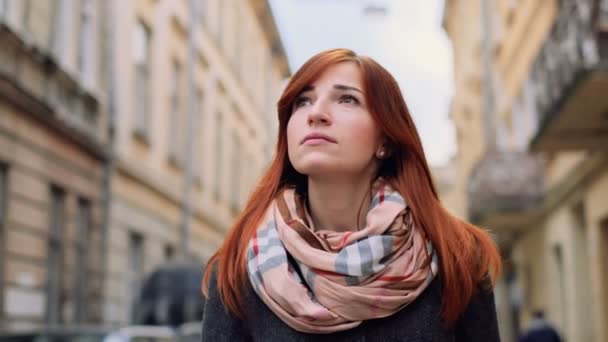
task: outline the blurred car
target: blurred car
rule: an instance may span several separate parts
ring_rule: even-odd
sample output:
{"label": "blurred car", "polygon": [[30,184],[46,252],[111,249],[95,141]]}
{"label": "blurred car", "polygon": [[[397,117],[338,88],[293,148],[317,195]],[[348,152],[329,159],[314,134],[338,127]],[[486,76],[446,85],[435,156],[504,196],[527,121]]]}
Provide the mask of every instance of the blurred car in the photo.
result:
{"label": "blurred car", "polygon": [[183,324],[176,329],[177,336],[179,342],[200,342],[202,339],[202,325],[200,321],[195,322],[190,322]]}
{"label": "blurred car", "polygon": [[156,267],[144,280],[141,290],[134,306],[134,324],[146,325],[170,326],[176,328],[185,323],[201,320],[205,299],[201,291],[201,285],[204,268],[203,264],[196,262],[173,262]]}
{"label": "blurred car", "polygon": [[120,329],[106,336],[101,342],[178,342],[177,335],[172,328],[160,326],[129,326]]}
{"label": "blurred car", "polygon": [[108,334],[112,332],[112,329],[108,328],[81,326],[48,326],[39,328],[23,329],[0,333],[0,342],[57,342],[61,341],[72,342],[101,342]]}
{"label": "blurred car", "polygon": [[60,326],[0,333],[0,342],[178,342],[177,335],[174,330],[168,327],[154,326],[129,326],[118,329],[87,327]]}

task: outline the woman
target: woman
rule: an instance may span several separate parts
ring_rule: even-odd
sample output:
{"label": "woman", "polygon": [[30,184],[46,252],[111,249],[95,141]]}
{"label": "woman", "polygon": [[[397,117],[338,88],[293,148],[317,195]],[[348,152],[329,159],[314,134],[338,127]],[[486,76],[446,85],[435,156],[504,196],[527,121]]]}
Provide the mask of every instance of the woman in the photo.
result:
{"label": "woman", "polygon": [[500,260],[497,248],[487,233],[450,215],[440,204],[417,132],[395,79],[374,60],[345,49],[335,49],[320,53],[309,60],[294,74],[278,103],[279,131],[276,156],[219,250],[211,259],[202,285],[207,299],[203,321],[203,341],[499,341],[492,287],[500,268]]}

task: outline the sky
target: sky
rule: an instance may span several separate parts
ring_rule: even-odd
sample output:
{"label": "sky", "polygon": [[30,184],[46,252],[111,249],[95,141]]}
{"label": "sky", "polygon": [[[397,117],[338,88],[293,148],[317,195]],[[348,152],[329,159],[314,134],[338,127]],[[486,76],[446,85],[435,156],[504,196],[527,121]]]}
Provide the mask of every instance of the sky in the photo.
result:
{"label": "sky", "polygon": [[[271,7],[293,72],[315,53],[332,48],[349,48],[360,54],[372,57],[386,68],[398,81],[422,140],[428,162],[434,166],[441,166],[447,163],[456,150],[455,135],[452,123],[448,118],[449,106],[453,91],[453,73],[451,44],[441,25],[443,9],[443,0],[281,0],[270,0]],[[387,11],[385,16],[365,16],[363,9],[370,5],[385,7]]]}

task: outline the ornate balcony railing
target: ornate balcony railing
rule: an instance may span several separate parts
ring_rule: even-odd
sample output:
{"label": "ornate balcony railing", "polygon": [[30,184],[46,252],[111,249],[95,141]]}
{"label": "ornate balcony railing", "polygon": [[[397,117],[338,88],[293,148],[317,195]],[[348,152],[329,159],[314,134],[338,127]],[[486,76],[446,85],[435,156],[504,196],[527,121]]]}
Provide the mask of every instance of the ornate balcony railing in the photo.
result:
{"label": "ornate balcony railing", "polygon": [[533,64],[530,77],[535,89],[536,109],[538,116],[538,130],[531,142],[531,148],[539,150],[585,149],[605,145],[608,141],[608,69],[608,0],[561,0],[558,14],[552,29]]}
{"label": "ornate balcony railing", "polygon": [[[469,219],[476,224],[482,224],[488,221],[488,217],[495,215],[523,214],[533,211],[542,204],[544,197],[543,166],[542,159],[524,152],[506,151],[496,151],[484,156],[473,170],[468,187],[468,195]],[[494,225],[493,229],[501,229]]]}

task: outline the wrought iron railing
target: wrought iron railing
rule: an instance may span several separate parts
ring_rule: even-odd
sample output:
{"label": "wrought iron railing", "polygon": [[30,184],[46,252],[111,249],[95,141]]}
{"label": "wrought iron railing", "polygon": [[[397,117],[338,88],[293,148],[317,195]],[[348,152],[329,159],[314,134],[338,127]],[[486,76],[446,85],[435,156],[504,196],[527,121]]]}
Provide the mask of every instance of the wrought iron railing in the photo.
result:
{"label": "wrought iron railing", "polygon": [[604,29],[608,27],[608,0],[561,0],[558,14],[551,32],[545,41],[532,67],[531,74],[531,80],[535,87],[537,111],[542,122],[554,111],[554,107],[576,84],[577,79],[582,77],[589,71],[599,66],[604,58],[600,53],[600,45],[603,41],[598,38]]}
{"label": "wrought iron railing", "polygon": [[544,199],[543,160],[537,156],[531,155],[525,152],[509,151],[496,151],[491,154],[487,154],[473,170],[467,191],[468,195],[469,219],[478,224],[485,216],[494,214],[517,213],[527,212],[539,206]]}

